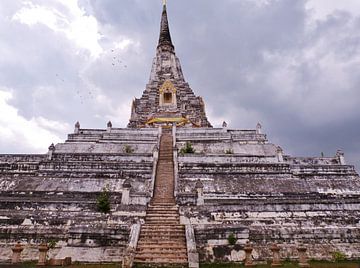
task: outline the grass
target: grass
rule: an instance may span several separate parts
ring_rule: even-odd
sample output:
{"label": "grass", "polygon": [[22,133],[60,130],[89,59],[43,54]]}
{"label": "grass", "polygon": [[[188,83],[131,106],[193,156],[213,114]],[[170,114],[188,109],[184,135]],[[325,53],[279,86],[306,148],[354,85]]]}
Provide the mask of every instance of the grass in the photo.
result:
{"label": "grass", "polygon": [[[337,263],[332,262],[312,261],[310,264],[311,268],[360,268],[360,261],[349,261],[335,262]],[[119,264],[75,264],[66,267],[73,268],[119,268],[122,266]],[[232,263],[227,264],[213,263],[215,264],[201,264],[199,268],[241,268],[246,266],[239,264]],[[25,268],[35,268],[37,263],[25,263],[16,266],[4,265],[0,264],[0,268],[2,267]],[[284,262],[282,268],[297,268],[299,267],[296,263]],[[262,264],[264,265],[258,265],[252,267],[256,268],[270,268],[270,265]]]}
{"label": "grass", "polygon": [[[71,268],[121,268],[121,264],[74,264],[70,266],[66,266],[66,267]],[[17,268],[33,268],[37,267],[36,264],[37,263],[33,263],[27,262],[28,263],[23,263],[18,265],[0,264],[0,268],[2,267]],[[50,266],[43,266],[45,268],[50,267]],[[51,266],[51,267],[53,267],[55,266]]]}
{"label": "grass", "polygon": [[[347,261],[334,263],[334,262],[314,261],[310,262],[310,267],[313,268],[360,268],[360,261],[356,262]],[[245,267],[244,265],[240,264],[218,264],[214,263],[216,264],[204,264],[200,265],[200,268],[238,268]],[[287,262],[283,262],[282,268],[298,268],[299,266],[295,263]],[[269,268],[272,266],[264,264],[262,265],[258,265],[252,267],[256,268]]]}

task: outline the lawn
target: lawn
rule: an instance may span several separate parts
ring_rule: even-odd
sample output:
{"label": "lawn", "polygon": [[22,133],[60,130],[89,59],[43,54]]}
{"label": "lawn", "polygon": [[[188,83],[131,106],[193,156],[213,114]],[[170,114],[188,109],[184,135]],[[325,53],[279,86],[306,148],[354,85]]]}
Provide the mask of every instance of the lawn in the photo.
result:
{"label": "lawn", "polygon": [[[340,262],[336,263],[328,262],[319,262],[311,262],[310,265],[311,268],[360,268],[360,261],[356,262]],[[121,268],[121,264],[73,264],[68,268]],[[240,264],[201,264],[199,268],[241,268],[246,266]],[[23,268],[35,268],[37,264],[33,263],[25,263],[20,265],[4,265],[0,264],[0,268],[2,267]],[[284,263],[282,268],[298,268],[299,266],[295,263]],[[263,264],[265,265],[258,265],[252,267],[256,268],[269,268],[272,266]]]}
{"label": "lawn", "polygon": [[[356,262],[339,262],[335,263],[331,262],[320,262],[316,261],[314,262],[310,262],[310,267],[313,268],[360,268],[360,261]],[[199,268],[238,268],[245,267],[244,265],[238,264],[203,264],[199,266],[201,267]],[[299,266],[295,263],[290,263],[286,262],[288,263],[283,263],[283,268],[298,268]],[[257,265],[252,267],[259,268],[269,268],[272,266],[268,265],[264,265]]]}

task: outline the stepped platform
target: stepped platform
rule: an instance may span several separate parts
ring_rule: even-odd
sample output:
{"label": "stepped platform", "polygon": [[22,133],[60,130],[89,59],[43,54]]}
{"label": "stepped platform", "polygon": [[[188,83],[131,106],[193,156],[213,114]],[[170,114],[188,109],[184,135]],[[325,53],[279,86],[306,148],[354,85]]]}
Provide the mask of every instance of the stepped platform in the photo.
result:
{"label": "stepped platform", "polygon": [[[358,220],[360,215],[360,178],[353,166],[346,164],[343,153],[339,151],[332,157],[295,157],[286,155],[280,147],[269,142],[259,127],[255,130],[209,129],[176,129],[176,145],[179,150],[185,147],[186,142],[190,142],[195,152],[191,154],[179,154],[176,160],[178,164],[178,178],[176,188],[176,201],[180,206],[181,221],[194,226],[197,245],[202,261],[209,262],[214,260],[227,261],[241,261],[242,245],[249,241],[255,244],[259,260],[265,260],[272,257],[267,245],[275,242],[281,244],[290,255],[296,255],[296,245],[301,243],[307,245],[309,257],[320,259],[331,259],[332,252],[338,251],[346,253],[349,258],[359,259],[360,242],[359,238],[360,224]],[[238,250],[232,254],[226,238],[233,233],[238,239]]]}
{"label": "stepped platform", "polygon": [[[27,248],[23,260],[36,260],[38,253],[36,243],[54,241],[59,242],[51,253],[53,257],[72,256],[74,261],[98,262],[102,259],[109,261],[121,261],[130,233],[131,223],[145,218],[146,203],[150,200],[154,161],[153,152],[157,148],[159,134],[157,129],[136,130],[122,129],[90,130],[78,127],[68,138],[66,142],[49,147],[49,153],[40,155],[0,155],[0,261],[5,261],[11,258],[11,246],[20,240]],[[110,197],[111,211],[108,215],[102,213],[97,210],[97,198],[106,187]],[[124,205],[124,191],[129,195],[128,200]]]}

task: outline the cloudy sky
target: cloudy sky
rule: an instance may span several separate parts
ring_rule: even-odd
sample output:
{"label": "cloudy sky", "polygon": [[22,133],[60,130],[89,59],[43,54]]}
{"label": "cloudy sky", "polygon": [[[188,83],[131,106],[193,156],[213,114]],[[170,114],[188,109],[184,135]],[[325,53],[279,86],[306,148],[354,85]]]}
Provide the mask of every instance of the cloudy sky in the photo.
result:
{"label": "cloudy sky", "polygon": [[[343,149],[349,162],[360,167],[360,0],[168,0],[168,10],[172,37],[186,77],[196,94],[204,97],[209,118],[214,126],[220,126],[224,119],[232,128],[253,129],[260,121],[271,142],[281,145],[286,153],[299,156],[319,156],[321,152],[332,157],[338,149]],[[140,97],[148,80],[152,61],[157,43],[162,0],[1,0],[0,5],[0,153],[45,153],[50,143],[63,141],[68,133],[73,131],[73,125],[79,119],[82,128],[105,128],[107,121],[111,120],[115,127],[125,127],[130,115],[130,102],[135,97]]]}

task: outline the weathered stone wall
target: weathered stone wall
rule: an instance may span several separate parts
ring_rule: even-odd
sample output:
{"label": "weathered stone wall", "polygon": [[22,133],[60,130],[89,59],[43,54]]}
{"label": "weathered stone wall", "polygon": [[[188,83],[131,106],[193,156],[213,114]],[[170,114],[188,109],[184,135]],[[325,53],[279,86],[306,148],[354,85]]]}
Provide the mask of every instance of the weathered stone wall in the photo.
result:
{"label": "weathered stone wall", "polygon": [[[262,261],[270,259],[271,255],[270,247],[272,243],[279,243],[283,248],[281,252],[283,258],[297,258],[297,245],[304,244],[308,249],[310,258],[331,259],[333,251],[341,251],[351,258],[359,258],[360,236],[360,179],[353,166],[345,165],[339,156],[314,158],[292,157],[284,154],[281,148],[268,142],[265,135],[252,131],[229,130],[225,129],[176,129],[177,149],[183,148],[186,142],[190,142],[195,150],[195,154],[180,154],[177,159],[178,163],[177,201],[181,204],[181,221],[194,226],[197,245],[202,261],[242,261],[245,257],[244,246],[249,240],[254,246],[253,257],[257,260]],[[237,245],[231,246],[227,240],[231,232],[238,238]]]}
{"label": "weathered stone wall", "polygon": [[[75,261],[95,262],[108,261],[121,261],[128,242],[130,227],[134,222],[143,221],[146,205],[150,198],[152,193],[153,166],[154,162],[153,152],[157,149],[158,137],[158,129],[136,130],[123,129],[93,130],[78,129],[75,134],[70,134],[67,141],[49,148],[49,154],[37,155],[0,155],[0,261],[8,261],[11,257],[11,248],[18,240],[27,246],[22,255],[24,260],[36,260],[38,255],[37,246],[42,242],[57,241],[56,248],[51,250],[50,255],[59,258],[70,256]],[[106,215],[97,211],[97,198],[105,187],[110,195],[111,213]],[[127,190],[130,196],[124,205],[124,194]]]}

